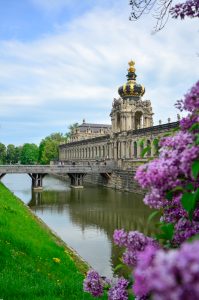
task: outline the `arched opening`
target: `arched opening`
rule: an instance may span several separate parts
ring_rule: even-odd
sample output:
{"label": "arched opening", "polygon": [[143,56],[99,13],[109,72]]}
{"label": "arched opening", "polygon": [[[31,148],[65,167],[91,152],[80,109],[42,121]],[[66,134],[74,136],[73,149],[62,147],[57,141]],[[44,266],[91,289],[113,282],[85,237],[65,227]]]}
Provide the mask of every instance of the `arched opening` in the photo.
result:
{"label": "arched opening", "polygon": [[102,149],[102,156],[104,159],[105,155],[105,146],[103,146]]}
{"label": "arched opening", "polygon": [[120,115],[118,112],[116,116],[116,121],[117,131],[120,131],[120,126],[121,120]]}
{"label": "arched opening", "polygon": [[98,149],[99,157],[100,159],[101,157],[101,149],[100,145]]}
{"label": "arched opening", "polygon": [[95,147],[95,158],[97,158],[97,147]]}
{"label": "arched opening", "polygon": [[148,148],[147,152],[147,156],[151,156],[151,141],[149,140],[147,140],[147,148]]}
{"label": "arched opening", "polygon": [[137,142],[135,140],[134,145],[134,157],[137,158]]}
{"label": "arched opening", "polygon": [[140,145],[140,155],[142,158],[143,153],[142,155],[144,148],[144,142],[141,142]]}
{"label": "arched opening", "polygon": [[135,129],[138,129],[143,128],[143,113],[141,111],[137,111],[135,114]]}

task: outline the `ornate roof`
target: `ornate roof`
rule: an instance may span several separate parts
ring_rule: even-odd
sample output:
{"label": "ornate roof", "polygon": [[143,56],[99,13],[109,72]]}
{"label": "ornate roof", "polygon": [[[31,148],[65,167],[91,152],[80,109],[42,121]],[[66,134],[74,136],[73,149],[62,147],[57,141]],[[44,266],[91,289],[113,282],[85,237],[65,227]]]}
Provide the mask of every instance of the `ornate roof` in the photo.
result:
{"label": "ornate roof", "polygon": [[130,61],[129,64],[128,74],[126,75],[127,77],[127,83],[118,88],[118,92],[120,96],[124,99],[126,98],[139,97],[139,98],[144,95],[145,91],[145,89],[143,85],[139,84],[136,83],[136,79],[137,75],[135,73],[135,66],[134,68],[135,63],[134,61]]}

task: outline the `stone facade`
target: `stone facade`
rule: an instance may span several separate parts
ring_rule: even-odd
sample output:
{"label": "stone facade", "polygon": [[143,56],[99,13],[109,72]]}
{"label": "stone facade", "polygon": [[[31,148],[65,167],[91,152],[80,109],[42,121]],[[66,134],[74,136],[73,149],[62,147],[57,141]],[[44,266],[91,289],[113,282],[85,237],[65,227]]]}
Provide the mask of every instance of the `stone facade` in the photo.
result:
{"label": "stone facade", "polygon": [[[101,162],[105,163],[114,162],[117,168],[127,170],[151,157],[155,156],[157,152],[156,146],[153,143],[154,139],[160,138],[165,132],[169,131],[173,128],[177,127],[178,122],[169,123],[156,126],[153,126],[153,112],[150,100],[143,100],[142,97],[145,91],[144,87],[136,82],[136,75],[133,61],[130,61],[127,77],[127,83],[121,86],[118,90],[120,97],[113,100],[111,113],[110,114],[112,125],[94,124],[86,123],[85,121],[79,126],[75,130],[72,134],[69,142],[65,144],[60,145],[59,150],[59,160],[63,162],[72,161],[90,163]],[[150,146],[145,160],[141,159],[141,154],[144,147]]]}

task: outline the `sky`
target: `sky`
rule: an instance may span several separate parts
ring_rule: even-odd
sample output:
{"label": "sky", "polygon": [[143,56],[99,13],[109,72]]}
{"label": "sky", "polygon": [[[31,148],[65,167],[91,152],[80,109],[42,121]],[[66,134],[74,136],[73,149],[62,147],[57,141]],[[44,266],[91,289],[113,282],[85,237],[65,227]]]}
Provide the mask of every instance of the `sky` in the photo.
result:
{"label": "sky", "polygon": [[6,144],[21,145],[25,143],[39,143],[42,139],[54,132],[67,133],[69,125],[76,122],[81,123],[84,118],[88,123],[105,123],[110,124],[110,115],[113,99],[119,97],[117,91],[119,86],[125,83],[129,60],[133,59],[136,64],[137,82],[144,85],[146,90],[143,100],[151,99],[154,115],[154,124],[157,125],[160,119],[165,124],[170,116],[171,121],[176,121],[177,110],[174,106],[176,100],[180,99],[198,79],[199,47],[199,37],[197,20],[186,20],[182,21],[170,19],[163,30],[155,34],[151,33],[156,21],[148,14],[135,23],[128,20],[131,10],[127,0],[25,0],[0,0],[1,7],[0,14],[0,142]]}

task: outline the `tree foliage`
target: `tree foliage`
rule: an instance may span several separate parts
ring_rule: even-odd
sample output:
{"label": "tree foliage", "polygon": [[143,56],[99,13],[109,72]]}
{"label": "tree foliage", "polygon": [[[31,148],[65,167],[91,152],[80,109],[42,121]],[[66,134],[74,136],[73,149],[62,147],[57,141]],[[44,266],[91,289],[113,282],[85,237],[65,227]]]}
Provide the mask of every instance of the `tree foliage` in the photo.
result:
{"label": "tree foliage", "polygon": [[66,133],[66,135],[67,138],[68,140],[75,131],[79,125],[78,123],[74,123],[68,126],[69,131]]}
{"label": "tree foliage", "polygon": [[39,146],[39,163],[44,164],[48,164],[53,160],[58,160],[59,154],[59,147],[60,143],[63,143],[67,141],[67,137],[65,136],[61,133],[52,133],[52,134],[48,136],[42,140]]}
{"label": "tree foliage", "polygon": [[2,143],[0,143],[0,164],[4,164],[6,161],[6,146]]}
{"label": "tree foliage", "polygon": [[20,158],[21,164],[26,164],[24,165],[31,164],[36,164],[38,161],[39,150],[37,145],[36,144],[32,144],[26,143],[22,146],[21,155],[20,153]]}
{"label": "tree foliage", "polygon": [[14,145],[13,144],[9,144],[7,147],[6,156],[6,162],[10,164],[18,162],[16,160],[16,149]]}

